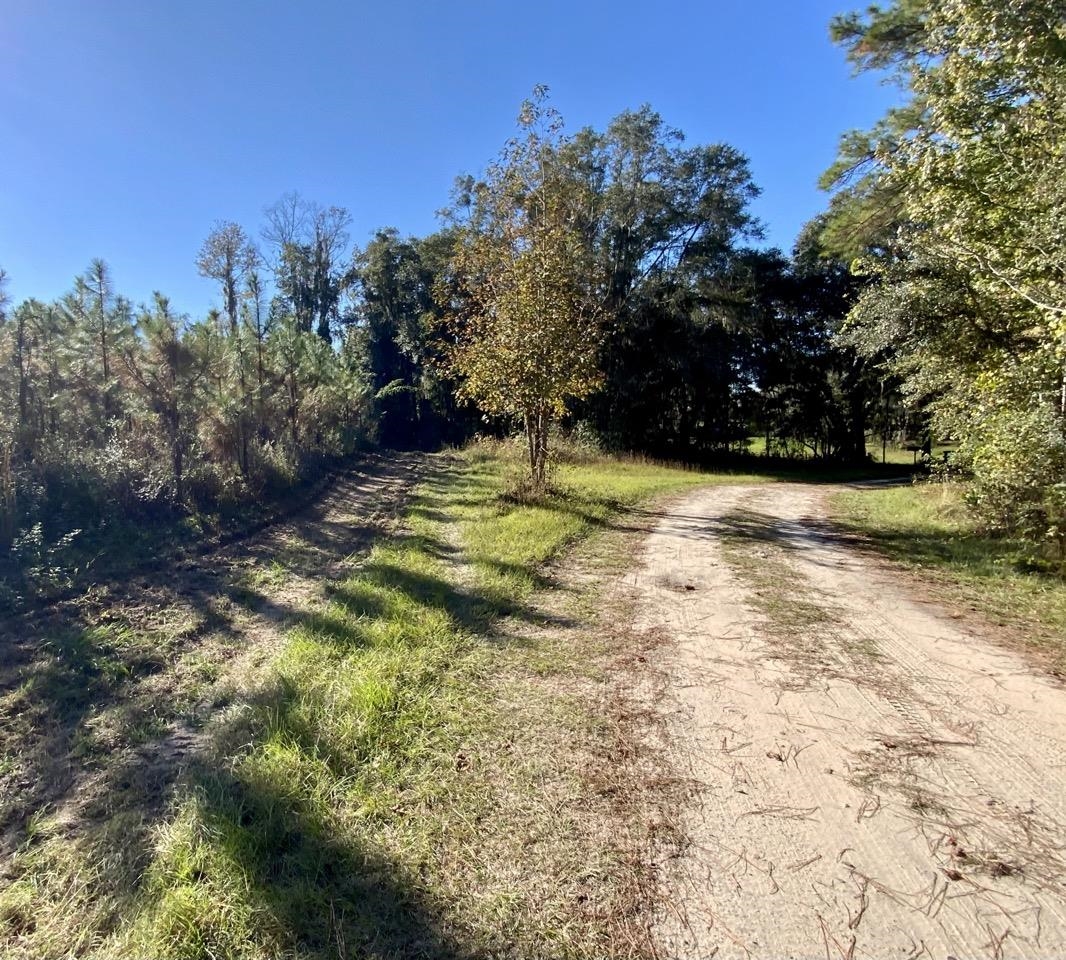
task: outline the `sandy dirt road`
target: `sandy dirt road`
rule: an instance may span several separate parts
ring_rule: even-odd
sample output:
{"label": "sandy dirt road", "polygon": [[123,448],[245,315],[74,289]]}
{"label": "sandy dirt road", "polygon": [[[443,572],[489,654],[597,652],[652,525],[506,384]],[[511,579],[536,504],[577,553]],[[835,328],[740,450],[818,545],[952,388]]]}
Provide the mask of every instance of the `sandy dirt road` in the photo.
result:
{"label": "sandy dirt road", "polygon": [[628,579],[636,598],[638,628],[663,632],[674,641],[659,648],[667,693],[661,704],[665,747],[673,771],[690,782],[689,802],[678,823],[684,843],[658,865],[665,898],[654,928],[660,955],[672,958],[957,958],[1066,957],[1066,691],[1009,651],[909,592],[906,581],[835,535],[824,519],[826,488],[786,484],[710,488],[673,504],[648,536],[640,562]]}

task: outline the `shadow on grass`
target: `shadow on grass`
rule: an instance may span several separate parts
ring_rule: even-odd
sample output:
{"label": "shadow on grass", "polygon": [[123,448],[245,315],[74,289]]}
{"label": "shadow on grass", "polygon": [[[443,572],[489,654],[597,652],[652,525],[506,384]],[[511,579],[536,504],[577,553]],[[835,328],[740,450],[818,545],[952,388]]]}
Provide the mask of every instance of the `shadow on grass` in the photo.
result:
{"label": "shadow on grass", "polygon": [[[136,789],[121,784],[152,781],[152,798],[163,796],[185,756],[171,748],[173,726],[190,723],[189,706],[142,682],[170,666],[210,633],[235,652],[249,641],[243,619],[249,609],[279,629],[299,624],[338,647],[357,649],[368,645],[367,623],[387,614],[380,592],[340,583],[328,593],[338,608],[307,612],[285,600],[283,592],[249,586],[240,576],[283,553],[283,566],[308,577],[328,577],[340,560],[369,543],[375,530],[369,523],[340,523],[316,505],[305,511],[298,540],[284,535],[284,529],[247,546],[238,554],[244,566],[235,566],[229,550],[163,571],[147,571],[121,589],[112,588],[90,603],[69,603],[4,624],[0,644],[0,703],[19,715],[0,739],[2,751],[18,758],[15,767],[0,770],[0,843],[36,811],[60,808],[77,788],[79,777],[113,767],[116,796],[129,803]],[[554,621],[508,594],[509,580],[536,590],[551,585],[550,579],[533,566],[486,557],[475,562],[500,580],[479,586],[452,582],[436,575],[381,561],[367,563],[359,572],[363,581],[447,614],[462,630],[496,642],[521,643],[511,633],[494,632],[492,622],[505,617],[542,625]],[[425,481],[423,494],[410,506],[414,516],[428,521],[451,520],[455,509],[483,505],[500,480],[493,471],[447,461]],[[571,515],[589,528],[641,529],[640,524],[665,516],[655,511],[636,511],[636,525],[626,519],[625,504],[564,493],[546,497],[545,508]],[[418,551],[437,561],[453,561],[456,547],[422,532],[391,537],[392,547]],[[160,639],[146,634],[146,622],[160,611],[181,610],[191,625],[179,638]],[[119,743],[104,750],[88,729],[88,721],[105,710],[113,717]],[[359,470],[336,484],[332,495],[343,498],[365,497],[369,478]],[[118,643],[97,621],[110,616],[120,634],[123,628],[140,637],[137,642]],[[395,480],[411,470],[403,461],[390,474]],[[147,778],[136,775],[137,759],[152,770]],[[138,747],[131,757],[119,756],[122,748]],[[504,510],[513,506],[500,497]]]}
{"label": "shadow on grass", "polygon": [[[236,867],[245,886],[240,898],[253,906],[253,936],[267,950],[275,949],[309,958],[362,957],[384,960],[419,958],[466,960],[474,955],[449,938],[440,905],[433,903],[418,876],[359,840],[277,781],[240,767],[228,774],[202,770],[196,791],[197,816],[215,849],[213,853]],[[228,937],[228,931],[207,928],[198,931],[208,947],[213,936]]]}
{"label": "shadow on grass", "polygon": [[879,524],[876,528],[848,520],[838,520],[836,527],[852,535],[851,542],[876,551],[906,564],[951,569],[974,578],[998,578],[1007,573],[1036,578],[1050,586],[1066,587],[1066,574],[1052,564],[1034,558],[1032,548],[1009,538],[971,532],[954,531],[949,533],[916,530],[912,527],[895,527]]}
{"label": "shadow on grass", "polygon": [[[96,616],[122,614],[134,635],[144,610],[180,607],[199,617],[184,646],[210,631],[236,646],[247,642],[246,609],[282,629],[302,625],[343,671],[360,670],[360,652],[379,641],[370,626],[402,610],[444,613],[451,629],[501,643],[492,626],[501,616],[545,623],[539,612],[496,591],[438,576],[432,562],[454,560],[456,548],[429,535],[410,534],[392,539],[388,553],[371,557],[353,578],[328,590],[329,605],[309,612],[277,590],[248,587],[242,566],[211,558],[161,577],[153,575],[96,605],[68,604],[35,621],[8,676],[10,690],[30,679],[22,695],[48,723],[27,727],[19,744],[21,769],[4,783],[18,798],[0,816],[17,845],[26,843],[26,822],[37,813],[60,809],[72,798],[78,819],[70,835],[95,863],[117,865],[100,883],[99,897],[115,905],[107,927],[142,911],[157,931],[170,922],[160,911],[211,896],[210,878],[197,867],[178,885],[151,879],[168,865],[155,860],[156,825],[182,796],[194,804],[213,851],[238,868],[245,890],[232,893],[235,901],[249,902],[265,936],[263,949],[308,956],[425,957],[462,958],[472,955],[450,940],[440,904],[435,905],[420,874],[362,837],[359,818],[337,823],[300,774],[313,767],[321,787],[339,799],[354,779],[377,776],[375,764],[388,752],[392,706],[370,719],[351,718],[361,740],[333,742],[317,720],[327,707],[306,700],[318,693],[291,689],[282,679],[242,705],[244,727],[237,731],[213,727],[210,736],[191,728],[193,706],[172,706],[156,729],[141,716],[154,695],[140,681],[173,663],[183,645],[162,652],[148,644],[108,645],[87,631]],[[365,529],[321,518],[300,544],[288,544],[286,561],[315,577],[368,538]],[[140,742],[127,742],[108,755],[79,754],[90,716],[103,710],[143,725]],[[280,743],[303,759],[274,776],[255,775],[255,764]],[[455,505],[449,481],[435,480],[414,514],[428,520],[450,519],[434,501],[433,487]],[[175,920],[189,943],[211,936],[211,909]],[[421,681],[404,674],[403,684],[438,683],[449,665],[445,657],[403,669],[426,674]],[[501,562],[491,567],[499,574],[543,582],[529,567]],[[271,558],[259,544],[248,554],[255,562]],[[225,773],[205,761],[225,757]],[[79,795],[87,778],[96,784],[89,794]]]}
{"label": "shadow on grass", "polygon": [[[336,576],[344,559],[367,548],[381,527],[357,515],[338,521],[337,504],[363,506],[368,517],[402,499],[404,486],[416,477],[422,460],[404,455],[391,458],[367,457],[335,480],[327,496],[306,506],[256,537],[191,557],[161,559],[138,567],[136,575],[124,581],[102,580],[77,597],[0,620],[0,850],[20,844],[28,818],[62,807],[88,778],[109,781],[112,769],[121,781],[131,779],[123,767],[138,761],[125,755],[132,746],[150,758],[155,741],[167,741],[172,725],[188,722],[189,705],[172,698],[168,683],[153,691],[144,680],[173,666],[210,634],[216,645],[235,652],[249,642],[246,609],[252,608],[279,630],[301,619],[292,604],[273,600],[243,583],[247,572],[271,564],[280,552],[290,568],[308,578]],[[102,744],[89,725],[106,712],[112,727]],[[156,752],[169,758],[153,779],[173,778],[167,745]],[[445,556],[446,546],[425,542],[422,547]]]}
{"label": "shadow on grass", "polygon": [[17,757],[0,783],[0,849],[11,846],[28,816],[62,803],[76,785],[80,769],[91,771],[101,763],[89,734],[89,725],[103,710],[117,708],[116,723],[133,728],[148,718],[123,700],[131,688],[166,668],[169,651],[156,637],[139,635],[118,624],[92,624],[85,618],[69,615],[49,617],[45,635],[25,638],[22,645],[0,641],[3,668],[0,683],[0,747],[6,755]]}
{"label": "shadow on grass", "polygon": [[[103,788],[80,828],[94,832],[96,862],[127,864],[102,880],[98,896],[116,903],[110,924],[127,919],[135,901],[158,933],[172,920],[190,946],[202,941],[201,955],[225,955],[225,931],[211,926],[225,921],[227,902],[217,912],[195,906],[214,894],[208,862],[197,856],[153,863],[154,826],[176,799],[192,805],[208,852],[235,869],[240,883],[231,892],[234,903],[248,905],[264,955],[460,958],[476,955],[460,944],[447,905],[435,899],[417,856],[391,855],[387,844],[374,842],[374,814],[352,809],[351,785],[365,777],[370,808],[376,783],[388,784],[376,764],[395,768],[397,778],[448,774],[451,754],[439,771],[421,753],[412,760],[389,755],[389,741],[403,740],[407,723],[420,733],[436,724],[436,693],[454,667],[447,652],[420,660],[416,639],[408,652],[401,643],[400,706],[387,697],[372,716],[342,717],[345,733],[334,736],[322,721],[331,706],[314,700],[319,692],[296,689],[281,680],[241,703],[242,721],[178,743],[173,733],[191,718],[188,710],[172,715],[164,733],[112,757],[101,758]],[[352,579],[328,590],[330,605],[310,613],[277,592],[247,587],[233,568],[205,563],[125,596],[127,604],[182,604],[203,618],[189,642],[208,629],[242,643],[241,610],[219,600],[233,598],[282,628],[304,626],[319,645],[323,664],[336,659],[339,684],[361,671],[360,653],[376,642],[369,625],[392,616],[392,604],[446,615],[450,629],[500,643],[492,624],[503,616],[545,624],[541,612],[496,590],[438,576],[432,565],[388,559],[409,549],[429,560],[454,559],[454,547],[428,535],[410,535],[391,542],[392,555],[375,554]],[[62,652],[54,681],[45,673],[34,695],[42,711],[58,711],[55,735],[27,737],[15,819],[60,806],[76,788],[76,742],[91,711],[117,705],[134,712],[148,696],[137,684],[155,666],[119,652],[110,666],[77,645]],[[292,560],[314,575],[364,537],[362,531],[325,522],[317,543],[293,548]],[[447,494],[449,510],[467,498],[448,481],[432,478],[427,495],[412,510],[426,520],[451,519],[434,499]],[[521,578],[535,586],[549,582],[529,565],[487,559],[484,565],[502,578]],[[55,613],[49,631],[65,618],[68,626],[84,629],[94,611],[73,605]],[[428,709],[402,717],[403,696],[424,682]],[[613,524],[586,504],[568,500],[565,505],[592,526]],[[36,787],[49,757],[58,757],[68,773]],[[44,669],[39,644],[24,660],[28,673]]]}

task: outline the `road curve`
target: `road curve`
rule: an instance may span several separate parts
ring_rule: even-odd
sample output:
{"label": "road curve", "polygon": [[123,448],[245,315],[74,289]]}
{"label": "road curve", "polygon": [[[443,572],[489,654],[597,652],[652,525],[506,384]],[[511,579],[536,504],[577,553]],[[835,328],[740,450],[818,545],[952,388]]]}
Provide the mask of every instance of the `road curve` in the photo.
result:
{"label": "road curve", "polygon": [[691,783],[690,802],[679,818],[683,845],[658,865],[663,895],[654,928],[660,956],[674,958],[938,958],[1066,957],[1066,691],[1013,653],[908,592],[907,583],[884,565],[861,554],[825,522],[824,487],[782,484],[707,488],[671,505],[648,537],[628,585],[635,594],[638,628],[666,633],[673,642],[658,646],[667,692],[660,705],[669,764]]}

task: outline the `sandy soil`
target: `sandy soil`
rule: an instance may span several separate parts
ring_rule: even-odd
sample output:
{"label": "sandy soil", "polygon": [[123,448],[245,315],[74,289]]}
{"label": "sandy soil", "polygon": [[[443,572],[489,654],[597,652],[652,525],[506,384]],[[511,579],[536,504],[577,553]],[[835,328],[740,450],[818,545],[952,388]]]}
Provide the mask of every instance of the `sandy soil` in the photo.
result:
{"label": "sandy soil", "polygon": [[653,925],[660,955],[673,958],[953,958],[1066,957],[1066,690],[1033,670],[1020,656],[919,597],[888,567],[859,553],[824,521],[826,488],[785,484],[709,488],[672,505],[648,537],[640,563],[628,579],[637,599],[637,627],[668,633],[674,642],[658,648],[659,667],[669,680],[661,706],[668,761],[692,786],[679,826],[685,843],[658,864],[665,902]]}

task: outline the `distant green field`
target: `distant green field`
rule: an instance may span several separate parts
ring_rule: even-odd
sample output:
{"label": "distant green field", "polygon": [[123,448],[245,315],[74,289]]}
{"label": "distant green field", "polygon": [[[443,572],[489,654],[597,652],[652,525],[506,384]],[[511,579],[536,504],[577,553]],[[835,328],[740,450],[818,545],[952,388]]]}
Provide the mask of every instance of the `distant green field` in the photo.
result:
{"label": "distant green field", "polygon": [[[874,462],[898,465],[912,465],[918,462],[919,457],[915,451],[896,444],[887,444],[883,449],[880,440],[868,440],[866,447],[867,454]],[[766,438],[762,436],[752,436],[747,439],[746,452],[756,456],[766,456]],[[932,447],[932,456],[934,460],[955,449],[954,444],[939,444]],[[809,451],[804,454],[799,453],[795,454],[798,458],[810,457]]]}
{"label": "distant green field", "polygon": [[[875,461],[893,464],[904,464],[909,465],[917,462],[916,451],[892,444],[888,444],[884,449],[879,441],[868,441],[866,447],[868,455]],[[952,444],[932,446],[931,456],[934,461],[943,457],[945,453],[949,453],[957,448]],[[884,452],[884,460],[881,459]]]}

